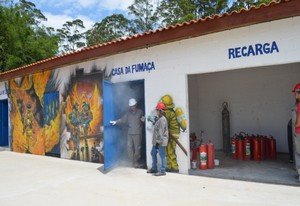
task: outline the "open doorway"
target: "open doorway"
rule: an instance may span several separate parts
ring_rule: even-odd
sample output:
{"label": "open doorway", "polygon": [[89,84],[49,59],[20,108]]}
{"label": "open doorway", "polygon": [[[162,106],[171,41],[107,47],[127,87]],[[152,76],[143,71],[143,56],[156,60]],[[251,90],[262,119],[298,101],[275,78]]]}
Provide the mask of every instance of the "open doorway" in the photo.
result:
{"label": "open doorway", "polygon": [[[218,177],[223,178],[283,184],[299,184],[296,178],[296,173],[293,169],[293,164],[289,163],[287,129],[288,123],[291,117],[291,109],[295,102],[292,90],[295,84],[299,82],[300,71],[299,69],[300,63],[279,65],[217,72],[201,74],[196,74],[188,76],[189,108],[190,131],[199,135],[204,130],[203,137],[205,143],[211,141],[215,147],[215,158],[220,160],[219,163],[221,165],[213,170],[200,170],[198,166],[196,170],[191,170],[190,174]],[[231,158],[230,154],[226,155],[223,152],[222,119],[223,102],[227,102],[230,116],[230,138],[242,132],[251,135],[273,136],[276,140],[277,159],[256,161],[252,159],[247,161],[242,161]],[[272,173],[276,175],[268,175]]]}
{"label": "open doorway", "polygon": [[9,147],[8,129],[8,100],[0,100],[0,146],[3,147]]}
{"label": "open doorway", "polygon": [[[145,109],[144,79],[135,81],[116,83],[113,84],[107,81],[104,81],[103,91],[104,107],[104,170],[109,170],[114,167],[118,165],[132,167],[132,159],[131,161],[128,154],[127,143],[127,133],[128,125],[121,125],[113,126],[108,123],[112,120],[116,120],[120,118],[130,109],[129,104],[129,99],[134,98],[137,102],[137,108],[141,109],[144,113]],[[140,164],[142,168],[146,168],[146,152],[145,129],[145,125],[143,125],[142,134],[142,140],[141,157]]]}

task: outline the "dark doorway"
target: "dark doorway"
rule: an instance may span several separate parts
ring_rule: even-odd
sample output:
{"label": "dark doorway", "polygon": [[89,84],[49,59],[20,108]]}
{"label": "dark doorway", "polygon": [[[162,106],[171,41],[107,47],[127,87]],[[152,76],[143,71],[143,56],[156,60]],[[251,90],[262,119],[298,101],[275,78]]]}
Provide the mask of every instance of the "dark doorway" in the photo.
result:
{"label": "dark doorway", "polygon": [[0,146],[7,147],[9,146],[8,133],[8,100],[0,100]]}
{"label": "dark doorway", "polygon": [[[139,81],[134,81],[118,83],[113,84],[108,81],[104,81],[103,91],[104,105],[104,160],[104,168],[106,171],[118,165],[127,166],[131,166],[131,162],[129,159],[127,149],[127,129],[126,125],[122,126],[122,125],[116,127],[109,125],[109,121],[118,119],[122,117],[129,109],[128,102],[130,98],[135,98],[138,103],[138,108],[145,112],[145,109],[144,80],[137,80]],[[142,153],[141,162],[142,167],[146,168],[146,153],[145,130],[145,126],[143,130],[142,149]]]}

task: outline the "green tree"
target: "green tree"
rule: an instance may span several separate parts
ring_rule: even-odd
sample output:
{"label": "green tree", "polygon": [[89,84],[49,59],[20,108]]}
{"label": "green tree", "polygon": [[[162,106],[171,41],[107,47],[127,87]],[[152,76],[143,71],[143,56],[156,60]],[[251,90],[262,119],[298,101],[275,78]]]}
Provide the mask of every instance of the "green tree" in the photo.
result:
{"label": "green tree", "polygon": [[80,32],[79,29],[84,29],[85,27],[82,20],[78,19],[76,19],[72,21],[66,21],[68,22],[64,23],[62,28],[61,29],[57,29],[57,32],[60,39],[60,52],[63,53],[71,52],[81,48],[85,46],[84,39],[84,32]]}
{"label": "green tree", "polygon": [[109,42],[115,40],[134,34],[134,31],[132,26],[131,25],[131,21],[126,18],[121,14],[114,14],[105,18],[99,23],[95,23],[93,27],[89,30],[86,33],[86,38],[88,47],[89,46],[106,42]]}
{"label": "green tree", "polygon": [[196,14],[197,18],[201,18],[209,16],[212,16],[216,14],[220,14],[219,15],[223,13],[228,10],[228,5],[229,1],[227,0],[194,0],[195,5],[196,9]]}
{"label": "green tree", "polygon": [[134,3],[130,6],[128,7],[129,11],[129,15],[131,15],[134,17],[132,21],[133,23],[134,28],[137,33],[142,33],[147,31],[156,29],[158,26],[158,20],[159,20],[156,9],[157,8],[153,6],[157,6],[159,5],[154,5],[154,1],[152,0],[134,0]]}
{"label": "green tree", "polygon": [[248,9],[252,6],[258,6],[263,3],[269,4],[272,0],[233,0],[232,2],[232,6],[226,11],[230,12],[234,10],[237,10],[238,11],[243,8]]}
{"label": "green tree", "polygon": [[0,35],[0,68],[1,72],[5,71],[29,64],[55,55],[58,51],[57,36],[53,33],[53,29],[45,27],[40,25],[40,22],[46,20],[45,16],[37,9],[33,3],[23,0],[13,4],[13,1],[0,1],[0,28],[1,26]]}
{"label": "green tree", "polygon": [[160,27],[165,27],[171,25],[188,21],[195,19],[196,19],[195,6],[193,0],[162,0],[157,10],[158,16],[160,17],[161,21],[161,25],[158,26]]}

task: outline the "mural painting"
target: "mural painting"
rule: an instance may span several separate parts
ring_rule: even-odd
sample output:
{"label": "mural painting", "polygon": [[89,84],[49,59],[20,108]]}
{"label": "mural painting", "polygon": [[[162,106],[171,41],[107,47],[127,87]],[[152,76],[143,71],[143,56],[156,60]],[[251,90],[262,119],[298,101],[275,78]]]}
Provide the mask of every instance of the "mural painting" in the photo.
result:
{"label": "mural painting", "polygon": [[[179,146],[186,156],[188,155],[186,150],[179,140],[181,132],[185,132],[187,127],[187,121],[183,111],[180,107],[175,108],[175,104],[171,95],[167,94],[161,97],[158,102],[161,102],[165,104],[166,108],[165,112],[165,116],[168,122],[169,139],[166,148],[166,153],[167,163],[166,170],[167,172],[171,172],[178,173],[179,171],[179,166],[177,160],[176,147]],[[156,119],[157,121],[157,117],[153,117],[149,116],[147,120],[152,122],[154,126]],[[154,112],[151,113],[154,114]]]}
{"label": "mural painting", "polygon": [[85,74],[77,73],[71,77],[71,81],[67,89],[65,97],[65,116],[67,129],[67,142],[66,140],[67,155],[65,158],[90,162],[104,163],[103,132],[102,93],[102,73]]}
{"label": "mural painting", "polygon": [[[56,127],[60,122],[60,112],[56,112],[49,123],[49,124],[45,129],[43,123],[44,95],[48,82],[53,76],[50,71],[46,71],[14,80],[10,80],[7,85],[9,93],[10,105],[11,110],[10,113],[11,128],[12,146],[13,151],[18,152],[29,153],[41,155],[44,155],[46,151],[51,151],[54,146],[59,143],[59,131]],[[58,110],[58,102],[56,106],[56,111]]]}
{"label": "mural painting", "polygon": [[177,143],[187,156],[187,151],[186,151],[178,140],[180,136],[180,132],[186,130],[187,124],[186,119],[182,110],[180,107],[176,108],[175,107],[172,96],[167,94],[163,96],[160,100],[161,102],[165,104],[166,108],[165,112],[166,118],[168,122],[169,137],[169,141],[166,148],[166,152],[167,164],[166,171],[169,172],[173,172],[178,173],[179,171],[179,167],[177,162],[176,147]]}
{"label": "mural painting", "polygon": [[43,112],[44,116],[43,121],[44,132],[45,144],[45,153],[49,155],[61,156],[60,155],[60,137],[60,126],[61,110],[59,106],[59,93],[57,92],[48,92],[44,94],[44,108]]}

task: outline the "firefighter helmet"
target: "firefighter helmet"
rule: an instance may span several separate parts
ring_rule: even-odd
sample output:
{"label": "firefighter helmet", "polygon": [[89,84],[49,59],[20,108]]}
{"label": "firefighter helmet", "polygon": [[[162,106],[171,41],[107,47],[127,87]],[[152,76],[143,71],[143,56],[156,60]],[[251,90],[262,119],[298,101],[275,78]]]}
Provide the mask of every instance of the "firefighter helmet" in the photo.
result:
{"label": "firefighter helmet", "polygon": [[298,83],[294,88],[292,91],[293,92],[299,92],[300,90],[300,83]]}
{"label": "firefighter helmet", "polygon": [[169,95],[164,95],[161,99],[162,103],[164,103],[165,104],[167,108],[172,109],[176,106],[174,105],[172,97]]}

